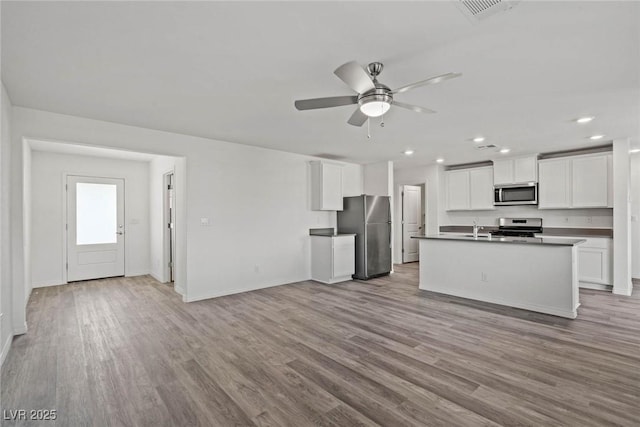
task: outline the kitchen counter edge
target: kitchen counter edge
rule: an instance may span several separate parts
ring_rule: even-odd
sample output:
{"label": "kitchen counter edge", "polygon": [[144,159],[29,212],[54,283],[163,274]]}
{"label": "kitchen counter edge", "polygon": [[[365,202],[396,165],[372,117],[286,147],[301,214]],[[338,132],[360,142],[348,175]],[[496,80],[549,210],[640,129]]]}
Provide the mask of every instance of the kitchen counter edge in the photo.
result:
{"label": "kitchen counter edge", "polygon": [[587,241],[584,239],[574,239],[546,237],[540,238],[505,237],[491,237],[493,238],[481,237],[476,238],[456,235],[446,235],[441,234],[437,235],[423,235],[413,236],[411,238],[429,240],[447,240],[472,242],[493,243],[521,244],[536,245],[570,246],[578,245]]}

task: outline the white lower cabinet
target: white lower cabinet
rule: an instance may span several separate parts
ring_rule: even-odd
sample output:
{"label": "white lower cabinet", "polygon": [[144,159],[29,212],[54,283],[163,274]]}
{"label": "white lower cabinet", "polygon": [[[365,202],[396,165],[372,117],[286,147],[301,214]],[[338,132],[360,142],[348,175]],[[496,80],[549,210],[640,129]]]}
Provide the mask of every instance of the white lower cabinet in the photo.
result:
{"label": "white lower cabinet", "polygon": [[612,270],[613,262],[613,246],[611,238],[599,237],[591,237],[587,238],[579,237],[553,236],[545,234],[544,236],[548,237],[572,239],[583,239],[587,241],[578,246],[578,272],[579,286],[585,288],[605,289],[609,286],[613,284]]}
{"label": "white lower cabinet", "polygon": [[311,279],[317,281],[329,284],[350,280],[355,272],[355,235],[321,236],[317,236],[311,235]]}

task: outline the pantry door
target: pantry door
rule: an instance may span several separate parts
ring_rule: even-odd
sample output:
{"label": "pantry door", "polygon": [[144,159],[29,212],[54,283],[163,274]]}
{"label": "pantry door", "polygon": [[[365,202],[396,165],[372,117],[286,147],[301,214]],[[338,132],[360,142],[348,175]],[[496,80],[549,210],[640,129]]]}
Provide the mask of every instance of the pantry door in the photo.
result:
{"label": "pantry door", "polygon": [[118,276],[124,276],[124,179],[72,176],[68,176],[66,185],[67,199],[67,282]]}

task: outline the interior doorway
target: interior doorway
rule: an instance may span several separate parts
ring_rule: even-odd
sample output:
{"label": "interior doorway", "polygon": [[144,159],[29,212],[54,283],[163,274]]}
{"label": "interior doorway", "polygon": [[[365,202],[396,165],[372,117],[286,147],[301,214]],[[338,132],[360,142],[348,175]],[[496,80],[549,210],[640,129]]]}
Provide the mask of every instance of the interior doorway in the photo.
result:
{"label": "interior doorway", "polygon": [[164,215],[166,227],[164,235],[165,245],[165,267],[166,265],[165,275],[172,284],[175,280],[176,239],[175,233],[176,229],[175,224],[176,209],[175,192],[175,180],[174,171],[164,174],[164,204],[165,208]]}
{"label": "interior doorway", "polygon": [[119,276],[125,275],[124,197],[124,179],[77,176],[69,175],[66,182],[67,212],[66,230],[67,234],[67,278],[68,282]]}
{"label": "interior doorway", "polygon": [[418,240],[411,237],[421,234],[424,228],[423,221],[423,209],[422,196],[423,190],[420,186],[410,185],[404,185],[402,188],[402,217],[401,221],[402,227],[402,263],[415,262],[419,260],[419,249]]}

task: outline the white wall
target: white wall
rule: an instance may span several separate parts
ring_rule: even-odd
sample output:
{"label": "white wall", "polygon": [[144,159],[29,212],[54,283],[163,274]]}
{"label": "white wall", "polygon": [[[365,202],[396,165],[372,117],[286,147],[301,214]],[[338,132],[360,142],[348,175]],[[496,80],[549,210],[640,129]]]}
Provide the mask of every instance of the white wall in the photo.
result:
{"label": "white wall", "polygon": [[150,274],[159,281],[164,283],[170,280],[165,274],[164,255],[165,251],[164,236],[166,229],[166,220],[164,216],[165,207],[164,200],[165,189],[163,180],[166,173],[175,170],[176,162],[175,157],[159,156],[150,162],[149,167],[149,176],[150,218],[149,222],[150,226]]}
{"label": "white wall", "polygon": [[376,163],[364,165],[363,169],[364,185],[364,194],[382,196],[393,196],[393,162],[384,161]]}
{"label": "white wall", "polygon": [[130,276],[149,274],[149,162],[75,155],[38,151],[32,151],[31,171],[31,276],[33,287],[56,285],[65,283],[64,276],[65,250],[64,245],[65,203],[64,178],[65,174],[73,175],[121,178],[125,179],[125,275]]}
{"label": "white wall", "polygon": [[0,317],[0,365],[3,361],[10,347],[14,331],[13,324],[14,306],[12,286],[11,237],[10,214],[10,192],[11,138],[10,127],[12,108],[9,97],[2,83],[0,106],[1,117],[0,126],[0,313],[3,313]]}
{"label": "white wall", "polygon": [[[313,157],[195,137],[16,107],[13,122],[13,147],[21,147],[23,137],[71,142],[171,156],[184,156],[186,164],[186,180],[183,194],[186,204],[184,241],[186,246],[185,276],[186,280],[185,299],[190,301],[308,279],[310,272],[308,228],[313,227],[335,227],[335,213],[310,211],[309,162]],[[16,193],[12,199],[16,208],[13,218],[22,226],[22,150],[14,150],[12,176]],[[345,164],[345,193],[362,194],[361,165]],[[21,227],[14,231],[15,247],[22,249]],[[18,249],[15,264],[22,267],[24,262]],[[200,218],[209,218],[210,226],[200,226]]]}

